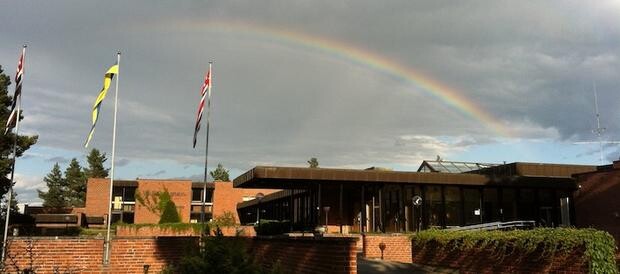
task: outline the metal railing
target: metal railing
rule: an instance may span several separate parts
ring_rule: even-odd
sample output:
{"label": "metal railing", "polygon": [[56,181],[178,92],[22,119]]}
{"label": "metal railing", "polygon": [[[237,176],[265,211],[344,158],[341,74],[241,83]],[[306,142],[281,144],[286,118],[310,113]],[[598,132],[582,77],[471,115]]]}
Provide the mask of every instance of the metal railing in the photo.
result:
{"label": "metal railing", "polygon": [[479,230],[499,230],[522,229],[529,229],[535,227],[535,221],[527,220],[529,221],[521,221],[499,222],[493,222],[467,226],[449,228],[445,230],[456,231]]}

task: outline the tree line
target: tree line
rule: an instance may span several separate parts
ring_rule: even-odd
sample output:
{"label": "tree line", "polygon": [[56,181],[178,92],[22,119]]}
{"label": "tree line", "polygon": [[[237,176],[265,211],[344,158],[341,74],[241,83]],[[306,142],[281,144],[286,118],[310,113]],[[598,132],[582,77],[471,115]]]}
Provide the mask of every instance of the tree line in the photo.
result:
{"label": "tree line", "polygon": [[52,169],[43,180],[46,184],[49,190],[45,191],[37,190],[39,196],[43,201],[43,206],[56,208],[69,207],[84,207],[86,195],[86,184],[88,178],[104,178],[108,176],[109,169],[104,167],[104,163],[107,159],[105,153],[102,154],[98,149],[92,149],[87,156],[87,161],[88,167],[82,167],[75,157],[73,158],[64,172],[64,177],[59,163],[55,163]]}

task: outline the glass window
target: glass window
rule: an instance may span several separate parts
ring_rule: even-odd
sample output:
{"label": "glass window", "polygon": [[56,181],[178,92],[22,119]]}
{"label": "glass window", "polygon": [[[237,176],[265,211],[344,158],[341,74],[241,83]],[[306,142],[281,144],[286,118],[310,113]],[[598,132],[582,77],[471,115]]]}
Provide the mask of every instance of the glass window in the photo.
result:
{"label": "glass window", "polygon": [[441,226],[441,218],[440,220],[442,214],[441,209],[442,202],[441,195],[441,186],[426,186],[425,201],[425,208],[428,213],[428,227],[436,227]]}
{"label": "glass window", "polygon": [[118,197],[123,197],[123,187],[115,186],[113,188],[113,194],[111,198],[112,201],[116,200],[113,198]]}
{"label": "glass window", "polygon": [[195,202],[201,202],[202,200],[202,189],[200,188],[193,188],[192,191],[192,201]]}
{"label": "glass window", "polygon": [[535,193],[533,189],[521,189],[519,190],[518,213],[518,218],[521,220],[529,220],[536,221],[535,214],[536,210],[535,205],[535,199],[536,201]]}
{"label": "glass window", "polygon": [[493,222],[501,220],[500,215],[500,207],[498,199],[498,190],[495,188],[485,188],[483,191],[483,209],[482,207],[483,221],[486,222]]}
{"label": "glass window", "polygon": [[207,188],[206,193],[206,202],[209,203],[213,202],[213,189],[211,188]]}
{"label": "glass window", "polygon": [[512,221],[517,220],[517,207],[516,190],[509,188],[503,188],[502,191],[502,205],[501,212],[503,221]]}
{"label": "glass window", "polygon": [[124,191],[123,198],[124,201],[133,202],[135,201],[135,195],[136,187],[124,187]]}
{"label": "glass window", "polygon": [[128,224],[133,224],[134,222],[134,213],[132,212],[123,212],[122,215],[122,222]]}
{"label": "glass window", "polygon": [[554,210],[556,210],[557,206],[555,208],[555,194],[553,190],[543,189],[538,190],[539,212],[539,219],[538,221],[541,226],[551,227],[555,226],[556,222],[554,214]]}
{"label": "glass window", "polygon": [[464,198],[464,207],[465,225],[477,224],[481,223],[481,198],[479,189],[463,188]]}
{"label": "glass window", "polygon": [[445,214],[446,218],[446,226],[457,226],[461,225],[461,219],[462,215],[461,210],[461,202],[460,191],[459,187],[444,187],[445,204],[446,210]]}

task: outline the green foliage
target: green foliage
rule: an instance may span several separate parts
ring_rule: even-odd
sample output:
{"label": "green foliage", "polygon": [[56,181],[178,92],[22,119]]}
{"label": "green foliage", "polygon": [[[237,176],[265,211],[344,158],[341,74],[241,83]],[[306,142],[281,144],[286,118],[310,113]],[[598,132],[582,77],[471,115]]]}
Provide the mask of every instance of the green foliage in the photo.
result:
{"label": "green foliage", "polygon": [[171,201],[171,197],[168,190],[165,186],[163,191],[158,191],[152,192],[147,190],[141,193],[136,191],[135,198],[138,203],[146,208],[152,213],[157,215],[161,217],[165,208],[167,205],[168,201]]}
{"label": "green foliage", "polygon": [[[1,66],[0,67],[0,196],[4,196],[8,192],[9,188],[12,184],[10,181],[10,177],[12,161],[13,146],[16,135],[12,132],[4,134],[6,122],[10,114],[10,109],[13,99],[9,94],[9,86],[11,83],[9,76],[5,75]],[[17,139],[17,157],[22,156],[24,152],[37,142],[38,136],[28,136],[20,135]],[[20,112],[20,119],[22,121],[23,117]]]}
{"label": "green foliage", "polygon": [[202,241],[202,249],[198,252],[194,252],[194,254],[183,257],[175,267],[170,266],[166,268],[167,273],[190,273],[217,274],[221,273],[244,274],[265,274],[270,273],[274,274],[281,273],[276,266],[272,271],[265,270],[258,266],[249,254],[248,254],[244,239],[239,237],[225,237],[216,232],[216,236],[204,237]]}
{"label": "green foliage", "polygon": [[212,220],[209,222],[211,227],[231,227],[237,225],[236,220],[233,213],[229,211],[225,211],[222,215],[217,216]]}
{"label": "green foliage", "polygon": [[175,203],[172,200],[168,200],[165,205],[162,213],[160,217],[159,224],[170,223],[176,223],[180,222],[180,217],[177,211]]}
{"label": "green foliage", "polygon": [[289,221],[266,220],[260,220],[259,225],[254,227],[257,235],[261,235],[265,236],[270,235],[279,235],[290,232],[291,224]]}
{"label": "green foliage", "polygon": [[209,225],[207,224],[204,225],[196,223],[184,223],[176,222],[178,223],[173,223],[151,224],[120,224],[116,227],[129,227],[127,228],[138,230],[144,227],[156,227],[163,231],[169,230],[176,232],[182,232],[186,231],[191,230],[197,234],[201,234],[203,230],[204,231],[209,231]]}
{"label": "green foliage", "polygon": [[87,156],[88,168],[84,168],[84,173],[87,178],[107,178],[109,171],[109,169],[104,168],[103,164],[107,160],[105,152],[102,154],[97,148],[93,148]]}
{"label": "green foliage", "polygon": [[86,192],[86,178],[84,173],[79,163],[76,158],[73,158],[65,171],[65,179],[67,187],[66,191],[63,196],[65,196],[68,206],[75,207],[83,207],[85,202]]}
{"label": "green foliage", "polygon": [[59,208],[66,207],[68,203],[67,202],[64,194],[67,190],[67,186],[66,181],[63,177],[59,166],[57,162],[50,172],[46,176],[43,180],[47,183],[48,191],[46,192],[37,189],[40,198],[43,199],[43,206],[48,207]]}
{"label": "green foliage", "polygon": [[319,163],[317,159],[318,158],[313,157],[308,161],[306,162],[308,163],[310,168],[317,168],[319,167]]}
{"label": "green foliage", "polygon": [[451,231],[431,229],[417,233],[412,236],[415,245],[421,247],[427,245],[431,246],[440,245],[456,250],[464,250],[485,249],[493,251],[497,257],[501,259],[517,251],[525,255],[534,253],[538,250],[542,250],[542,257],[551,257],[570,253],[576,249],[585,248],[584,257],[588,260],[591,273],[618,273],[615,260],[616,248],[614,238],[606,232],[593,229],[553,228],[539,228],[530,230],[496,231]]}
{"label": "green foliage", "polygon": [[218,165],[216,169],[210,172],[210,176],[212,177],[214,181],[224,181],[226,182],[230,181],[229,176],[229,171],[225,169],[221,163],[218,163]]}

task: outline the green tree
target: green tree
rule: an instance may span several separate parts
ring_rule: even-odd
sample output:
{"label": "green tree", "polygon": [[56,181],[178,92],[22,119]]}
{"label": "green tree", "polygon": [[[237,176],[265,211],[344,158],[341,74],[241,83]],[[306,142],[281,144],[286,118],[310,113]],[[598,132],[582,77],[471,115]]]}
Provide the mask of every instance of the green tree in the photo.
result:
{"label": "green tree", "polygon": [[317,168],[319,167],[319,163],[317,159],[318,158],[313,157],[308,161],[306,162],[308,163],[310,168]]}
{"label": "green tree", "polygon": [[74,207],[83,207],[84,205],[86,193],[86,177],[79,163],[76,158],[73,158],[65,171],[65,181],[67,186],[67,190],[64,194],[69,206]]}
{"label": "green tree", "polygon": [[160,217],[159,224],[170,223],[178,223],[181,221],[175,204],[172,200],[168,200],[165,204],[163,211]]}
{"label": "green tree", "polygon": [[43,199],[43,206],[57,208],[66,207],[68,203],[65,198],[65,194],[67,191],[67,185],[65,180],[63,177],[60,167],[57,162],[50,172],[46,176],[43,180],[46,184],[48,188],[47,192],[37,190],[40,198]]}
{"label": "green tree", "polygon": [[[6,122],[10,114],[10,109],[13,99],[8,94],[8,88],[11,83],[9,77],[3,73],[2,67],[0,65],[0,146],[0,196],[4,196],[8,191],[10,186],[11,186],[10,177],[12,162],[13,145],[16,135],[12,133],[3,134],[5,129]],[[17,139],[17,157],[20,157],[28,149],[37,142],[38,136],[30,136],[20,135]],[[23,119],[20,112],[19,120]]]}
{"label": "green tree", "polygon": [[216,169],[210,172],[210,176],[212,177],[214,181],[230,181],[229,176],[229,171],[225,169],[221,163],[218,163],[218,165]]}
{"label": "green tree", "polygon": [[87,156],[88,168],[84,167],[84,171],[86,178],[106,178],[109,173],[109,169],[105,168],[103,164],[107,159],[105,153],[101,153],[97,148],[93,148]]}

